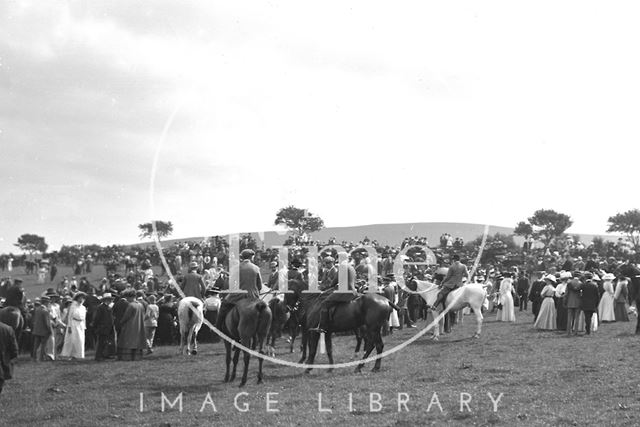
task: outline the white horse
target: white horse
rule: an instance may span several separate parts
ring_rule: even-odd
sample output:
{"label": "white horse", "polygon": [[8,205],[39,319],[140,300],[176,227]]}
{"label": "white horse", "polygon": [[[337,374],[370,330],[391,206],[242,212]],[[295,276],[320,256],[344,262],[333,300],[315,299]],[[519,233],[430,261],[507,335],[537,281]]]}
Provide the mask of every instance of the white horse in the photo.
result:
{"label": "white horse", "polygon": [[[486,291],[484,286],[480,283],[469,283],[450,292],[446,298],[445,305],[451,313],[466,307],[470,307],[473,311],[476,317],[477,323],[477,329],[473,337],[478,338],[481,332],[483,318],[482,311],[482,307],[486,297]],[[425,300],[428,306],[432,307],[436,300],[439,289],[437,284],[427,281],[412,279],[416,282],[417,291],[421,297]],[[440,328],[443,324],[443,318],[439,323],[439,327],[434,328],[434,340],[438,340],[440,332]],[[440,311],[434,314],[434,319],[439,315]]]}
{"label": "white horse", "polygon": [[193,297],[186,297],[181,299],[178,305],[178,316],[180,331],[180,345],[179,354],[183,354],[186,342],[187,354],[197,355],[197,335],[203,323],[204,315],[204,304],[200,299]]}

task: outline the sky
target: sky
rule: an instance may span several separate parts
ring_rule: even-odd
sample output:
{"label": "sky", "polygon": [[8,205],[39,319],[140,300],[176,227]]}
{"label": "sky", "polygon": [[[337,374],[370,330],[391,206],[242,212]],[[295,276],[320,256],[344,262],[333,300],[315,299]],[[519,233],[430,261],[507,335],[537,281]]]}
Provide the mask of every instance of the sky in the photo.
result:
{"label": "sky", "polygon": [[476,1],[434,2],[328,1],[323,2],[279,1],[221,2],[156,0],[152,1],[4,1],[0,7],[0,253],[17,250],[13,245],[22,233],[42,234],[53,250],[64,244],[125,244],[139,242],[137,225],[152,219],[172,220],[175,238],[272,229],[277,209],[293,204],[322,217],[327,227],[382,223],[459,222],[514,226],[542,207],[564,212],[575,221],[570,233],[604,233],[609,216],[640,206],[636,196],[640,127],[640,6],[636,2]]}

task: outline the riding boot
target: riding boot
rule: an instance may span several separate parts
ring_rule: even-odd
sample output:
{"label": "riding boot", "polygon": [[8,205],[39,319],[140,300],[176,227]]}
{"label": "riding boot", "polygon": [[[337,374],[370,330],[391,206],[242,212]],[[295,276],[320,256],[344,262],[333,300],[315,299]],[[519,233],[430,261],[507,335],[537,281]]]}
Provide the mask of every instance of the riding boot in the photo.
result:
{"label": "riding boot", "polygon": [[319,323],[318,327],[314,328],[310,328],[311,331],[316,331],[320,333],[326,333],[328,329],[329,319],[329,308],[325,307],[322,307],[319,314],[320,320],[319,318]]}

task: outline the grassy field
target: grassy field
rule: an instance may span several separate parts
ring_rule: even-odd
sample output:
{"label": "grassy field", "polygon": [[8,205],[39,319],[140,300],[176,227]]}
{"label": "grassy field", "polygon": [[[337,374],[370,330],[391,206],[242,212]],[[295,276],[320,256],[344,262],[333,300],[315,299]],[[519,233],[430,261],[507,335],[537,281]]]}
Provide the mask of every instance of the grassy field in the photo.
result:
{"label": "grassy field", "polygon": [[[595,335],[569,338],[560,333],[535,331],[531,327],[531,313],[517,313],[517,324],[496,323],[494,314],[487,314],[482,338],[471,340],[475,322],[471,315],[438,343],[425,338],[384,359],[381,372],[355,374],[351,368],[330,372],[315,370],[308,376],[300,370],[265,362],[265,384],[255,385],[257,361],[252,359],[248,385],[240,390],[236,384],[224,384],[224,346],[220,344],[201,345],[198,356],[178,356],[174,347],[162,347],[139,362],[62,361],[36,364],[22,355],[13,380],[7,383],[0,402],[0,424],[5,425],[238,425],[315,425],[330,424],[369,425],[636,425],[640,424],[640,390],[636,357],[640,348],[640,339],[632,334],[632,323],[605,324]],[[351,358],[355,341],[350,337],[339,337],[334,344],[336,360],[341,363]],[[386,349],[399,344],[420,329],[405,329],[385,338]],[[183,410],[161,406],[162,392],[172,402],[182,392]],[[380,393],[381,411],[370,412],[370,393]],[[285,353],[285,343],[279,342],[279,358],[296,362],[299,355]],[[408,393],[407,410],[398,411],[398,393]],[[460,393],[468,393],[470,411],[460,411]],[[249,411],[241,412],[234,407],[234,399],[239,391],[248,393],[238,397],[238,406],[249,403]],[[218,412],[209,404],[200,412],[208,392]],[[276,413],[267,411],[267,399],[278,401],[270,406],[280,410]],[[489,393],[495,398],[503,393],[495,412]],[[318,393],[322,393],[322,407],[333,412],[319,412]],[[352,412],[349,407],[349,392],[353,398]],[[320,355],[317,361],[324,363],[327,357]],[[140,412],[140,393],[145,407]],[[435,403],[434,392],[443,410]]]}

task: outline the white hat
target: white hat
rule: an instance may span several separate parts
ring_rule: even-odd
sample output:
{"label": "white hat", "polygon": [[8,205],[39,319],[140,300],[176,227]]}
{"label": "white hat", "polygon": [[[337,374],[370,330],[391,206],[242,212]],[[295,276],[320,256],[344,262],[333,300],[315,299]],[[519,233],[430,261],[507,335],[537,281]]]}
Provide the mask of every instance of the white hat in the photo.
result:
{"label": "white hat", "polygon": [[567,271],[561,271],[560,274],[560,279],[567,279],[572,278],[572,273]]}
{"label": "white hat", "polygon": [[550,280],[551,281],[554,283],[558,282],[557,281],[555,276],[550,274],[549,274],[547,275],[546,275],[544,279],[546,280]]}
{"label": "white hat", "polygon": [[607,273],[603,275],[603,280],[607,281],[611,281],[615,279],[615,276],[611,273]]}

